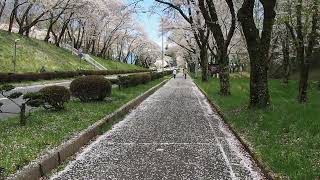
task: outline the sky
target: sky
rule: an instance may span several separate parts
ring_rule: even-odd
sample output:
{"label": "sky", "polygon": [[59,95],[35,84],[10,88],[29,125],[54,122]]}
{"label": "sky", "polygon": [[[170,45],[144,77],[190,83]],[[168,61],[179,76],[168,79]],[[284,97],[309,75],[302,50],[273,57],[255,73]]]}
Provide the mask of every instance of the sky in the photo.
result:
{"label": "sky", "polygon": [[[160,47],[161,46],[161,42],[160,29],[161,31],[160,23],[161,19],[160,15],[148,13],[142,13],[138,14],[136,20],[140,22],[140,23],[144,25],[145,30],[148,34],[150,39],[157,43]],[[153,4],[154,4],[154,0],[144,0],[140,5],[142,6],[145,11],[149,11]]]}

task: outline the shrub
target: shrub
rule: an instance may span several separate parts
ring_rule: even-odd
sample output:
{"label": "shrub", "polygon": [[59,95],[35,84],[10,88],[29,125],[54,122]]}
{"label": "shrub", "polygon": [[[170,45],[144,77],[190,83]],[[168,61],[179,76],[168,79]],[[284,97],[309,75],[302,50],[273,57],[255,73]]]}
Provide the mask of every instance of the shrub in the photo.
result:
{"label": "shrub", "polygon": [[70,92],[66,87],[60,86],[47,86],[49,87],[44,87],[44,88],[40,90],[40,92],[43,96],[44,102],[44,107],[47,109],[61,110],[65,108],[64,105],[64,104],[70,100],[70,96],[71,96]]}
{"label": "shrub", "polygon": [[88,76],[79,78],[71,82],[70,89],[73,96],[80,99],[82,102],[95,101],[100,101],[104,100],[107,96],[111,96],[112,85],[111,85],[110,81],[103,77],[104,76],[99,76],[93,75],[95,76]]}
{"label": "shrub", "polygon": [[173,73],[173,71],[171,70],[167,70],[169,71],[164,71],[163,74],[165,76],[174,74]]}
{"label": "shrub", "polygon": [[145,84],[150,81],[151,81],[151,75],[149,74],[132,74],[134,75],[124,76],[119,76],[119,86],[127,88],[128,87],[136,86],[140,84]]}
{"label": "shrub", "polygon": [[151,80],[154,80],[162,78],[163,76],[161,72],[152,72],[150,74],[151,76]]}
{"label": "shrub", "polygon": [[4,83],[15,82],[29,81],[46,80],[68,78],[73,78],[81,76],[97,75],[101,75],[106,76],[104,75],[122,74],[131,73],[148,72],[152,72],[149,70],[103,70],[99,71],[89,70],[84,70],[82,71],[73,71],[57,72],[53,72],[33,73],[31,72],[27,73],[0,73],[0,82],[6,82]]}

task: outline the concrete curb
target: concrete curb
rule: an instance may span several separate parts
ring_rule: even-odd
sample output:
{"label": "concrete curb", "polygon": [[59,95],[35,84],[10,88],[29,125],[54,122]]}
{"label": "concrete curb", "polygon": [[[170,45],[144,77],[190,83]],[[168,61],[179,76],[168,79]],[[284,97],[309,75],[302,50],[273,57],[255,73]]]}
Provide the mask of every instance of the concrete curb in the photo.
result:
{"label": "concrete curb", "polygon": [[70,157],[76,153],[84,146],[89,143],[92,139],[101,134],[101,131],[104,125],[111,122],[118,117],[120,117],[127,114],[160,88],[166,84],[170,80],[165,80],[149,90],[143,94],[132,100],[111,114],[108,115],[104,118],[81,132],[76,136],[72,138],[33,162],[26,166],[15,174],[11,175],[6,179],[15,180],[26,180],[24,179],[33,180],[37,180],[40,178],[45,176],[60,165]]}
{"label": "concrete curb", "polygon": [[198,86],[198,84],[194,82],[199,90],[203,93],[210,105],[213,110],[218,113],[221,118],[225,124],[235,136],[239,141],[247,152],[248,152],[255,162],[262,172],[266,179],[267,178],[269,180],[273,180],[275,179],[273,175],[272,175],[273,173],[268,170],[267,169],[265,165],[260,161],[257,155],[253,152],[249,146],[241,137],[232,127],[230,123],[228,122],[226,117],[225,115],[219,106],[212,101],[207,94],[202,88]]}

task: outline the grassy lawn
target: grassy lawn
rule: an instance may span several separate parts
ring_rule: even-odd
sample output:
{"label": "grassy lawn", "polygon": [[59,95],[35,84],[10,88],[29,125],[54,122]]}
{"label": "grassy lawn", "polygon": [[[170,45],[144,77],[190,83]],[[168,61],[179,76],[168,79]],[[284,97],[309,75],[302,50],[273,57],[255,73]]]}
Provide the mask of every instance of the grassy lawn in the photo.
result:
{"label": "grassy lawn", "polygon": [[145,68],[130,64],[128,64],[116,61],[108,60],[98,57],[92,57],[102,65],[106,67],[107,69],[112,70],[110,69],[119,70],[127,70],[136,69],[138,70],[145,69]]}
{"label": "grassy lawn", "polygon": [[14,33],[9,34],[8,32],[2,31],[0,29],[0,72],[13,72],[13,66],[12,62],[14,51],[13,47],[15,39],[21,39],[18,43],[17,54],[17,64],[16,68],[17,72],[38,72],[44,65],[47,71],[72,71],[80,69],[94,69],[93,66],[83,62],[81,63],[78,57],[63,49],[47,43],[43,41],[25,37]]}
{"label": "grassy lawn", "polygon": [[226,115],[227,119],[233,127],[250,145],[265,165],[273,172],[280,176],[292,179],[315,179],[320,178],[320,92],[316,88],[316,84],[313,82],[309,92],[309,103],[304,105],[298,104],[296,99],[298,86],[296,81],[290,81],[288,86],[283,84],[277,80],[270,80],[270,88],[272,100],[272,106],[265,110],[247,110],[249,91],[249,78],[241,78],[234,78],[231,80],[232,90],[232,96],[228,97],[223,97],[218,94],[219,84],[217,80],[211,79],[209,83],[204,83],[199,79],[195,80],[217,105],[219,105]]}
{"label": "grassy lawn", "polygon": [[20,168],[26,165],[31,161],[35,159],[47,151],[59,145],[64,141],[67,140],[82,130],[88,127],[112,112],[119,108],[126,103],[135,98],[159,83],[164,80],[164,78],[150,82],[146,85],[142,85],[125,89],[113,89],[111,102],[89,103],[81,103],[78,101],[69,102],[66,106],[66,110],[61,112],[56,112],[41,110],[34,112],[28,119],[28,124],[24,127],[20,127],[18,118],[10,118],[6,120],[1,120],[0,127],[0,169],[5,167],[5,173],[1,175],[4,176],[15,172]]}

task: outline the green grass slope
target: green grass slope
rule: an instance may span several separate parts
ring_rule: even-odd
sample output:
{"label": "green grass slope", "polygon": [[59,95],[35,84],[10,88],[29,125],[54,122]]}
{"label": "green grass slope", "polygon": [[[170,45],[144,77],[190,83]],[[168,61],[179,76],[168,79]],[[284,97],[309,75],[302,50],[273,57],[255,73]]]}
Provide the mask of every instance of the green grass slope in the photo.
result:
{"label": "green grass slope", "polygon": [[[9,33],[5,31],[0,30],[0,72],[13,72],[13,65],[14,43],[15,39],[21,39],[18,43],[17,54],[17,61],[16,72],[38,72],[44,65],[47,71],[73,71],[81,69],[86,70],[94,70],[95,68],[91,65],[83,61],[81,62],[78,57],[63,49],[50,44],[43,41],[31,38],[27,38],[14,33]],[[134,65],[131,65],[114,61],[106,60],[99,58],[94,58],[103,65],[110,70],[119,69],[119,70],[138,69],[144,69]]]}
{"label": "green grass slope", "polygon": [[18,35],[14,33],[9,34],[9,33],[4,31],[0,31],[0,72],[13,72],[13,63],[12,63],[14,51],[14,43],[15,39],[21,39],[18,43],[17,54],[17,61],[16,72],[38,72],[44,65],[47,71],[71,71],[80,69],[95,69],[92,65],[84,62],[80,62],[78,57],[63,49],[36,39],[28,38]]}
{"label": "green grass slope", "polygon": [[108,69],[121,70],[140,70],[145,69],[145,68],[138,66],[130,64],[128,64],[120,62],[109,60],[108,60],[101,58],[97,57],[93,57],[95,60],[104,66]]}

